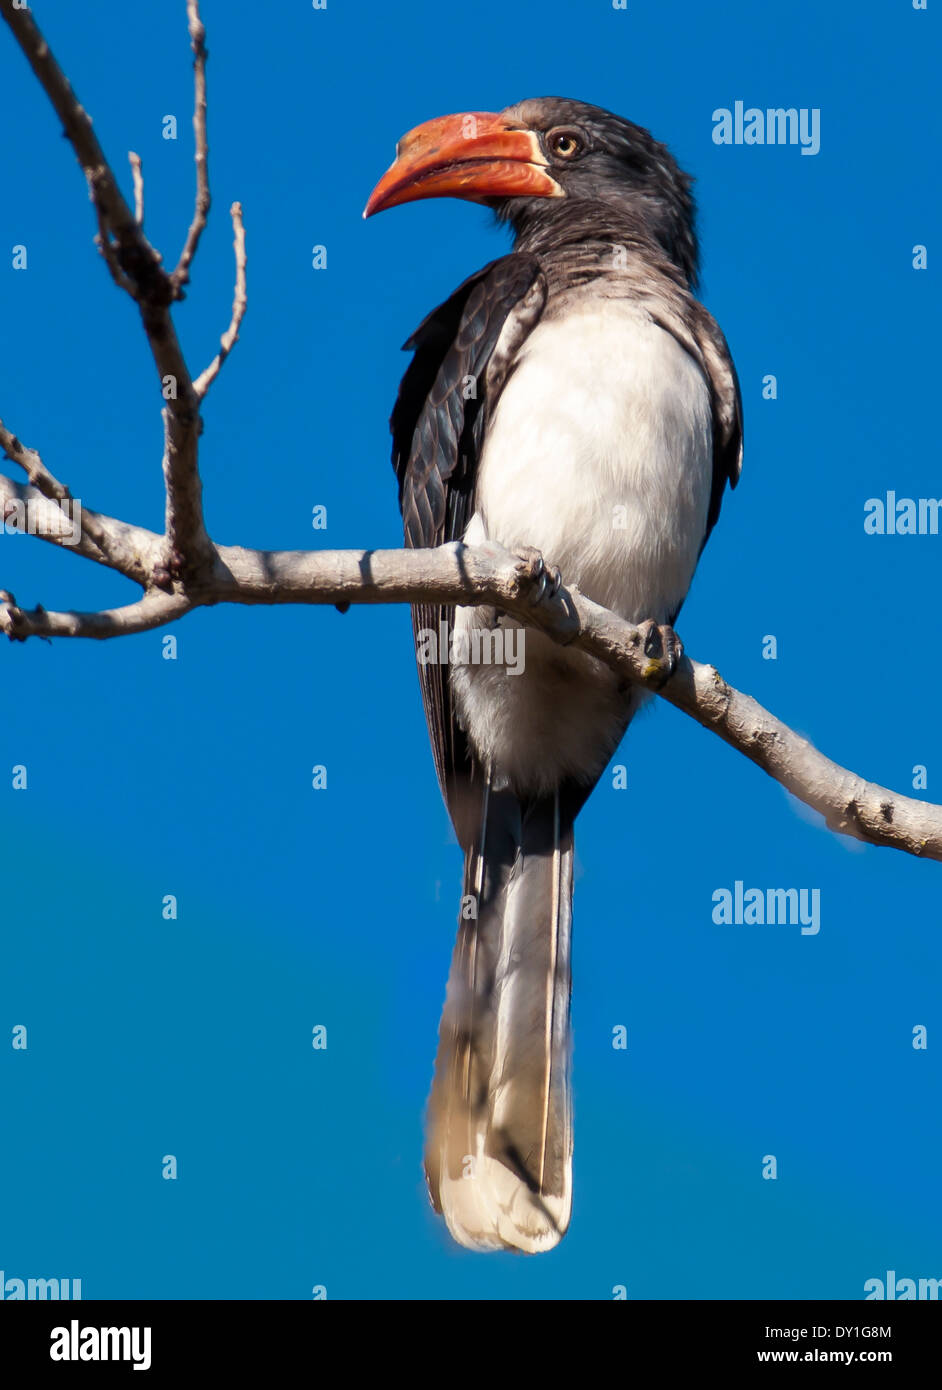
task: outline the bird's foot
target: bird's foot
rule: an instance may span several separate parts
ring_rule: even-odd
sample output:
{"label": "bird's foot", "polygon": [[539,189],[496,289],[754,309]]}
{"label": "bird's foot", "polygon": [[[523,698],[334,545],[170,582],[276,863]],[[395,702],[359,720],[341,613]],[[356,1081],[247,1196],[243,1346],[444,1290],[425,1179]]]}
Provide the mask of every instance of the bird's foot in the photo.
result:
{"label": "bird's foot", "polygon": [[684,653],[682,642],[671,626],[658,624],[651,620],[646,620],[638,625],[642,640],[644,654],[650,659],[644,673],[647,680],[658,675],[656,685],[659,689],[673,676]]}
{"label": "bird's foot", "polygon": [[520,567],[525,577],[533,586],[529,601],[535,605],[549,599],[554,599],[562,586],[561,572],[558,567],[548,569],[541,552],[536,547],[521,547],[516,553],[520,562]]}

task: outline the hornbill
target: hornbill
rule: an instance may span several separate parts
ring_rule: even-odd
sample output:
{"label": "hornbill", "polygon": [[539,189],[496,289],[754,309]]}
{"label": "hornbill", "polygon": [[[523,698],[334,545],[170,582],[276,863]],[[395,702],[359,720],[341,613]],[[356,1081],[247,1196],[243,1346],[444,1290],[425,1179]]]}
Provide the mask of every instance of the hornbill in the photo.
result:
{"label": "hornbill", "polygon": [[[492,542],[535,559],[551,589],[564,580],[646,631],[646,642],[671,672],[681,651],[672,629],[727,485],[738,481],[742,450],[741,398],[724,334],[694,296],[699,259],[691,178],[646,130],[593,105],[541,97],[492,113],[467,113],[434,119],[408,132],[369,200],[364,217],[408,201],[449,195],[489,205],[515,233],[514,250],[475,273],[425,319],[404,346],[414,352],[392,413],[393,452],[407,547]],[[492,607],[412,607],[418,651],[428,634],[453,633],[452,661],[419,660],[419,675],[437,774],[465,859],[463,896],[428,1114],[425,1166],[432,1202],[462,1246],[547,1251],[561,1239],[570,1220],[572,1132],[569,1021],[573,822],[647,694],[596,660],[525,626],[522,673],[482,642],[521,626]]]}

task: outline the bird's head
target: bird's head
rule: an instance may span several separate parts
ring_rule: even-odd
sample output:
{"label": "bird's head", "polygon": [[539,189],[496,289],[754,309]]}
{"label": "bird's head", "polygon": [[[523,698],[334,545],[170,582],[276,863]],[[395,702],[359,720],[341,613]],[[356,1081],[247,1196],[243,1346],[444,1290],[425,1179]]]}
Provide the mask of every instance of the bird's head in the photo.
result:
{"label": "bird's head", "polygon": [[374,189],[364,212],[364,217],[406,202],[433,197],[452,196],[487,204],[520,234],[542,224],[550,224],[566,202],[567,213],[573,202],[583,205],[587,235],[593,230],[592,206],[624,212],[642,220],[648,232],[692,283],[696,277],[698,254],[691,178],[682,172],[670,152],[643,128],[594,105],[552,97],[527,100],[496,114],[473,112],[436,118],[413,129],[400,139],[395,161]]}

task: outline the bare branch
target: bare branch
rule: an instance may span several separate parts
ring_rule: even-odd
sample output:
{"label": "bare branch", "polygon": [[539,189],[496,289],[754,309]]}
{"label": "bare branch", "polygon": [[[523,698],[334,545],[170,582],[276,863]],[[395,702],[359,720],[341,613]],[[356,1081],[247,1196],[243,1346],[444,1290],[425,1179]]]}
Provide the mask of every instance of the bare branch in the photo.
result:
{"label": "bare branch", "polygon": [[[86,114],[29,12],[16,7],[13,0],[0,0],[0,12],[10,27],[59,116],[88,181],[99,224],[99,246],[115,281],[136,298],[164,397],[165,446],[163,464],[167,496],[167,568],[174,574],[191,575],[211,563],[212,549],[203,520],[201,485],[198,470],[199,403],[170,313],[171,302],[182,294],[179,283],[164,271],[159,253],[151,246],[125,200]],[[202,59],[197,52],[197,69],[206,61],[197,4],[191,0],[188,8],[192,41],[203,51]],[[199,120],[205,127],[205,85],[197,74]],[[205,179],[205,158],[198,173],[198,184]],[[201,229],[192,240],[190,260]]]}
{"label": "bare branch", "polygon": [[39,539],[67,548],[88,559],[112,569],[143,586],[153,582],[151,576],[159,576],[165,540],[155,533],[94,511],[69,495],[68,506],[61,500],[52,500],[36,487],[20,485],[4,475],[0,475],[0,521],[17,530],[25,530]]}
{"label": "bare branch", "polygon": [[14,0],[0,0],[0,10],[52,104],[85,174],[93,201],[99,206],[117,243],[122,269],[136,280],[147,281],[160,271],[160,257],[144,238],[120,190],[95,134],[90,119],[81,105],[36,24],[30,11],[17,5]]}
{"label": "bare branch", "polygon": [[573,590],[560,592],[556,599],[533,604],[533,576],[526,562],[491,545],[472,547],[453,543],[428,552],[257,552],[220,547],[216,598],[242,602],[374,603],[393,602],[488,603],[593,655],[634,682],[647,687],[720,736],[823,816],[830,828],[877,845],[890,846],[924,858],[942,860],[942,807],[898,794],[866,781],[832,762],[757,703],[728,685],[715,669],[685,657],[665,684],[662,664],[645,653],[644,632]]}
{"label": "bare branch", "polygon": [[117,636],[126,636],[163,626],[182,617],[192,606],[184,596],[152,590],[136,603],[115,609],[92,613],[74,612],[50,613],[41,608],[26,612],[17,606],[11,595],[0,593],[0,631],[14,641],[23,640],[28,636],[51,637],[82,637],[102,639]]}
{"label": "bare branch", "polygon": [[[19,439],[8,430],[0,419],[0,448],[9,459],[23,468],[33,488],[46,499],[56,504],[68,524],[65,534],[71,534],[77,524],[80,528],[83,539],[91,542],[94,553],[88,558],[95,558],[133,577],[137,577],[132,558],[120,544],[112,547],[101,525],[97,513],[84,510],[67,486],[58,481],[45,466],[38,452],[23,445]],[[17,498],[29,508],[35,509],[35,500],[30,498],[28,489],[21,494],[17,490]],[[13,500],[13,494],[2,498],[4,504]],[[47,529],[56,530],[56,525],[47,525]]]}
{"label": "bare branch", "polygon": [[209,183],[208,161],[206,71],[207,53],[205,43],[205,30],[199,12],[199,0],[187,0],[188,26],[194,58],[194,112],[193,121],[195,145],[196,193],[194,214],[179,261],[170,278],[177,290],[189,280],[189,268],[196,253],[201,235],[206,225],[211,202]]}
{"label": "bare branch", "polygon": [[220,352],[194,382],[194,390],[198,398],[203,399],[219,372],[223,363],[238,340],[239,331],[247,306],[246,261],[245,233],[242,218],[242,208],[240,202],[233,202],[230,211],[233,223],[236,272],[236,280],[231,319],[228,328],[221,338]]}
{"label": "bare branch", "polygon": [[141,158],[134,152],[130,151],[128,157],[132,172],[135,201],[135,220],[139,226],[143,226],[144,212],[144,189]]}
{"label": "bare branch", "polygon": [[636,683],[650,689],[717,734],[822,815],[830,828],[874,844],[900,849],[919,857],[942,861],[942,807],[904,796],[866,781],[834,763],[750,698],[729,686],[714,668],[684,657],[670,679],[662,662],[645,653],[645,632],[591,601],[574,589],[536,603],[537,577],[530,557],[513,556],[491,544],[475,547],[453,544],[426,551],[259,552],[238,547],[218,547],[212,575],[187,592],[148,590],[140,604],[100,614],[50,613],[0,607],[0,630],[17,640],[32,636],[79,636],[105,638],[166,625],[196,606],[226,602],[250,604],[379,604],[401,602],[492,605],[529,626],[538,627],[557,640],[588,652]]}
{"label": "bare branch", "polygon": [[165,522],[170,567],[176,574],[194,573],[208,562],[213,548],[204,527],[202,504],[202,485],[198,469],[198,416],[194,414],[192,426],[183,430],[178,429],[179,416],[168,406],[163,412],[165,445],[162,464],[166,491]]}
{"label": "bare branch", "polygon": [[95,204],[98,232],[95,238],[95,242],[116,286],[128,294],[133,299],[138,300],[137,286],[123,273],[117,258],[115,244],[112,240],[104,213],[100,205]]}
{"label": "bare branch", "polygon": [[0,474],[0,529],[7,532],[26,533],[56,545],[73,549],[85,558],[115,568],[111,561],[82,529],[82,511],[80,503],[72,510],[48,499],[35,488],[19,484]]}
{"label": "bare branch", "polygon": [[71,499],[71,495],[66,487],[57,481],[44,465],[38,452],[23,445],[20,440],[5,427],[0,419],[0,444],[5,456],[24,470],[31,484],[47,498],[59,502]]}

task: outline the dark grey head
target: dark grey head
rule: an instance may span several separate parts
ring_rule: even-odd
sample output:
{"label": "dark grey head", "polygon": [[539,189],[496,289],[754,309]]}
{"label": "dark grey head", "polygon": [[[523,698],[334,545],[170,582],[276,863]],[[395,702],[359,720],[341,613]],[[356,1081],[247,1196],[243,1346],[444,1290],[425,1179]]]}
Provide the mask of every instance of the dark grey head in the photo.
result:
{"label": "dark grey head", "polygon": [[[504,119],[536,134],[549,173],[568,199],[585,205],[585,221],[592,222],[594,204],[619,210],[642,220],[650,234],[693,285],[697,280],[699,255],[691,177],[682,171],[666,146],[654,139],[646,129],[596,106],[571,99],[548,97],[527,100],[500,113]],[[503,199],[495,209],[499,218],[510,223],[518,235],[552,218],[558,204],[541,196]]]}
{"label": "dark grey head", "polygon": [[470,112],[433,119],[407,133],[398,143],[396,160],[371,195],[364,215],[420,198],[454,196],[487,204],[526,241],[551,239],[555,230],[567,240],[609,239],[621,225],[662,253],[692,285],[697,277],[698,259],[692,179],[682,172],[669,151],[646,130],[599,107],[562,97],[529,99],[498,113]]}

